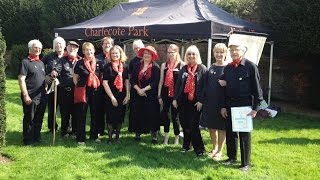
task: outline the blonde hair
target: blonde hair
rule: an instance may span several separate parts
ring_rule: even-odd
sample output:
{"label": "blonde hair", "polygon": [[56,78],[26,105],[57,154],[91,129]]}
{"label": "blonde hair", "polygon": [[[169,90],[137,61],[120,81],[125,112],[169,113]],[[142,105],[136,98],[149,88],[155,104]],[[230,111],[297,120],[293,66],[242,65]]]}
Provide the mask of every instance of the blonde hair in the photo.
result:
{"label": "blonde hair", "polygon": [[[112,51],[118,49],[120,52],[120,60],[121,62],[125,62],[127,59],[127,57],[123,50],[120,46],[116,45],[112,47],[111,47],[109,52],[111,53]],[[111,57],[111,61],[113,61],[112,57],[110,56]]]}
{"label": "blonde hair", "polygon": [[[180,47],[175,44],[170,44],[168,48],[169,49],[167,50],[172,49],[177,52],[176,60],[179,62],[183,61],[182,60],[179,52],[180,49],[178,48]],[[167,54],[167,58],[168,60],[168,56]]]}
{"label": "blonde hair", "polygon": [[218,43],[214,46],[213,51],[214,52],[219,49],[224,50],[222,51],[226,53],[227,51],[227,46],[223,43]]}
{"label": "blonde hair", "polygon": [[196,59],[196,63],[198,64],[202,64],[202,62],[199,50],[195,45],[192,45],[188,47],[185,54],[184,59],[185,64],[187,65],[189,63],[187,57],[189,52],[190,53],[195,53]]}
{"label": "blonde hair", "polygon": [[82,48],[83,54],[85,50],[88,49],[93,48],[91,49],[95,50],[95,48],[93,44],[89,42],[85,42],[84,44],[83,42]]}
{"label": "blonde hair", "polygon": [[113,47],[114,43],[114,39],[113,39],[109,36],[105,37],[104,37],[101,42],[102,42],[103,45],[104,41],[109,40],[110,40],[110,41]]}

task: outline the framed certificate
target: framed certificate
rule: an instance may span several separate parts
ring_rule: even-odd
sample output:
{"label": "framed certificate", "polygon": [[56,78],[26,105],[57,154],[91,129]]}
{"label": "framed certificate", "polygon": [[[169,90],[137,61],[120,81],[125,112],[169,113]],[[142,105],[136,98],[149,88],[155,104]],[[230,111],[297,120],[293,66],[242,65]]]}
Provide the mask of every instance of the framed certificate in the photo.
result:
{"label": "framed certificate", "polygon": [[233,132],[251,132],[253,128],[252,119],[252,117],[246,115],[252,111],[252,108],[249,106],[243,106],[241,107],[231,107],[231,111],[232,127]]}

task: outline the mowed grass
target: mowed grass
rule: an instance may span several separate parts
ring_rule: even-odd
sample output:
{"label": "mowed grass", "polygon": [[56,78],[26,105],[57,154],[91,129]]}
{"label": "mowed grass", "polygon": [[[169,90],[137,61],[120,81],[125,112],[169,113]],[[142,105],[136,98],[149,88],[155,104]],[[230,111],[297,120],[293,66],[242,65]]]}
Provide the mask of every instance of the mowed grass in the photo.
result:
{"label": "mowed grass", "polygon": [[[62,140],[57,131],[56,144],[52,147],[52,135],[47,132],[46,116],[45,115],[42,131],[43,143],[32,147],[22,146],[22,110],[18,82],[14,79],[7,79],[7,86],[6,106],[7,112],[7,145],[1,149],[2,153],[12,158],[13,162],[6,164],[0,164],[0,179],[126,179],[320,179],[320,160],[320,119],[291,114],[282,114],[273,119],[263,120],[255,120],[252,136],[252,163],[254,167],[248,172],[240,172],[237,166],[226,167],[222,163],[214,161],[206,156],[199,158],[192,152],[180,153],[181,146],[173,146],[173,134],[171,134],[170,145],[151,145],[151,135],[144,135],[140,143],[134,142],[134,135],[127,132],[127,119],[124,125],[119,142],[107,146],[106,137],[102,137],[102,143],[87,141],[87,145],[83,147],[78,147],[74,139]],[[211,148],[208,132],[203,130],[202,134],[208,151]],[[60,127],[60,117],[58,116],[59,125]],[[224,150],[224,159],[227,157]],[[164,138],[160,138],[161,143]]]}

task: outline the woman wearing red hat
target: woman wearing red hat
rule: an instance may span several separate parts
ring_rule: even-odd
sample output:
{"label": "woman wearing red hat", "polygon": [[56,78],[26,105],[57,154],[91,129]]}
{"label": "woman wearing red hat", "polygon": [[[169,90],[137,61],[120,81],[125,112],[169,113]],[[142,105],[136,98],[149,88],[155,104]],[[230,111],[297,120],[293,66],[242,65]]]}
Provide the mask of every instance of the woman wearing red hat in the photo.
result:
{"label": "woman wearing red hat", "polygon": [[180,71],[175,89],[173,101],[173,105],[176,109],[179,105],[179,117],[181,125],[183,129],[184,136],[183,141],[183,152],[191,150],[190,146],[192,145],[197,156],[203,156],[205,150],[199,127],[199,123],[202,106],[202,92],[201,81],[202,77],[206,71],[206,67],[202,64],[200,54],[198,48],[192,44],[186,51],[184,60],[186,64]]}
{"label": "woman wearing red hat", "polygon": [[148,46],[144,48],[141,48],[138,52],[138,56],[142,57],[142,61],[136,64],[132,73],[131,83],[134,89],[138,95],[134,103],[135,109],[134,118],[135,126],[133,130],[136,134],[136,140],[139,141],[141,133],[147,133],[151,132],[152,138],[152,143],[157,143],[157,133],[159,129],[160,123],[160,118],[159,105],[157,97],[157,93],[160,76],[160,69],[158,65],[154,62],[158,57],[156,50],[152,46]]}
{"label": "woman wearing red hat", "polygon": [[110,49],[110,62],[105,65],[103,72],[103,85],[107,95],[107,107],[108,111],[107,111],[109,119],[108,126],[108,143],[112,143],[112,135],[115,129],[116,135],[116,141],[119,137],[121,125],[124,120],[126,105],[130,98],[129,91],[128,68],[125,62],[127,58],[124,52],[120,46],[116,45]]}

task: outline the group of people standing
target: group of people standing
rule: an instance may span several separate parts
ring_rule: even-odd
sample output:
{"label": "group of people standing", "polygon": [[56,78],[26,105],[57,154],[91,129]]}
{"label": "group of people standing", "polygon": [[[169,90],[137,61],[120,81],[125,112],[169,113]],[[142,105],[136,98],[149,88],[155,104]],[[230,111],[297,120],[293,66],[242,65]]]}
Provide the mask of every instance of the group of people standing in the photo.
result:
{"label": "group of people standing", "polygon": [[[240,136],[241,160],[241,171],[250,169],[251,139],[251,132],[232,132],[231,107],[240,106],[251,106],[253,110],[248,115],[254,117],[259,103],[263,99],[259,81],[259,73],[256,65],[244,58],[246,47],[240,44],[230,44],[228,48],[223,43],[219,43],[214,46],[213,51],[215,62],[207,69],[202,63],[199,50],[194,44],[188,47],[182,60],[180,56],[179,47],[174,44],[169,45],[167,52],[167,60],[159,66],[156,62],[158,58],[157,52],[153,46],[144,46],[141,40],[134,40],[133,46],[136,56],[126,65],[127,57],[121,47],[115,44],[111,37],[102,38],[102,45],[103,53],[95,56],[95,49],[92,43],[86,42],[82,44],[83,58],[78,55],[79,44],[74,41],[69,41],[65,52],[66,41],[58,36],[54,41],[54,52],[46,56],[40,61],[39,57],[42,47],[41,41],[35,40],[29,41],[29,56],[21,62],[19,81],[24,114],[23,123],[23,143],[29,145],[40,140],[40,134],[45,107],[48,101],[48,126],[50,130],[57,129],[58,125],[53,123],[53,97],[52,93],[45,95],[45,86],[49,86],[55,78],[59,79],[58,92],[58,99],[61,116],[61,137],[66,138],[74,134],[79,145],[84,145],[86,140],[86,133],[85,128],[87,110],[90,106],[90,139],[100,143],[99,135],[103,135],[107,126],[108,143],[112,143],[114,139],[118,140],[127,107],[129,107],[129,132],[135,133],[135,140],[141,141],[141,134],[151,133],[151,143],[157,143],[160,126],[164,126],[164,145],[169,143],[169,137],[170,121],[172,121],[174,133],[174,144],[179,144],[180,127],[183,132],[183,139],[182,152],[193,150],[199,157],[205,154],[205,148],[199,126],[208,127],[213,147],[208,156],[216,160],[221,160],[224,143],[227,141],[227,153],[228,159],[224,162],[228,165],[236,162],[238,135]],[[229,48],[233,62],[227,65],[225,59]]]}

